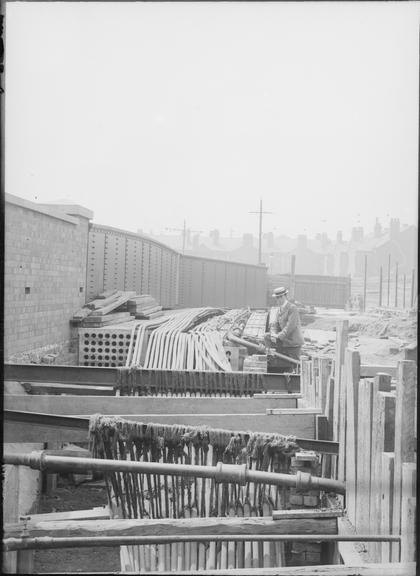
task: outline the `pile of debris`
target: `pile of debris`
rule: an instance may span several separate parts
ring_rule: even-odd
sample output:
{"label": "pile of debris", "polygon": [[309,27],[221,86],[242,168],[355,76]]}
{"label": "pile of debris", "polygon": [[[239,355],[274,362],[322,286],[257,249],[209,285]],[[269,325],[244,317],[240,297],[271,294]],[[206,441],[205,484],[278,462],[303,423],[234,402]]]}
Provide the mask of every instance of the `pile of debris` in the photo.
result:
{"label": "pile of debris", "polygon": [[152,296],[148,295],[137,295],[135,291],[122,291],[114,290],[104,292],[95,299],[88,303],[74,314],[71,323],[75,326],[91,328],[99,328],[107,325],[124,323],[135,318],[148,319],[163,315],[162,308]]}
{"label": "pile of debris", "polygon": [[409,342],[417,339],[417,316],[406,311],[396,310],[380,310],[380,317],[360,328],[360,333],[370,336],[387,339],[388,338],[396,338]]}

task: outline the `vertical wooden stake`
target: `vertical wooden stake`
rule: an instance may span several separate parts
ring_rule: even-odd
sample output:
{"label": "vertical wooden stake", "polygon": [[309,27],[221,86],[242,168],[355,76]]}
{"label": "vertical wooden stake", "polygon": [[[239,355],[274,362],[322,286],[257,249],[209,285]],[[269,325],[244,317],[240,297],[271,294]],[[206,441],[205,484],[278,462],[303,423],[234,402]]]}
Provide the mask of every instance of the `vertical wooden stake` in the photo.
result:
{"label": "vertical wooden stake", "polygon": [[[393,534],[401,534],[401,506],[402,484],[402,464],[408,462],[414,462],[416,450],[416,424],[415,419],[417,376],[417,367],[415,361],[399,361],[398,368],[398,375],[396,393],[395,443],[394,491],[393,514]],[[398,543],[393,543],[391,548],[392,550],[392,562],[400,562],[400,548]]]}
{"label": "vertical wooden stake", "polygon": [[[376,391],[373,400],[372,450],[371,494],[370,509],[370,533],[380,533],[381,501],[381,496],[380,492],[382,473],[382,456],[383,452],[393,451],[395,438],[395,395],[390,392],[391,377],[387,374],[379,374],[375,377],[377,393]],[[370,543],[369,547],[369,551],[373,561],[377,562],[381,562],[381,543]],[[381,389],[388,389],[388,391],[381,391]]]}
{"label": "vertical wooden stake", "polygon": [[346,506],[349,519],[354,526],[356,526],[357,471],[357,463],[358,411],[358,391],[360,376],[360,355],[357,351],[346,349],[345,364],[344,368],[346,377],[346,482]]}
{"label": "vertical wooden stake", "polygon": [[388,273],[387,292],[387,306],[391,305],[390,304],[390,278],[391,260],[391,256],[389,253],[388,260]]}
{"label": "vertical wooden stake", "polygon": [[[381,481],[380,496],[381,500],[380,521],[380,534],[390,534],[392,530],[393,504],[393,488],[394,466],[394,453],[382,452],[381,475]],[[391,560],[391,543],[387,542],[383,542],[381,545],[381,563],[389,563]]]}
{"label": "vertical wooden stake", "polygon": [[399,306],[398,305],[398,261],[396,264],[395,287],[395,307]]}
{"label": "vertical wooden stake", "polygon": [[337,477],[343,481],[345,477],[345,422],[346,416],[345,411],[346,399],[345,380],[343,376],[344,358],[345,350],[348,344],[348,332],[349,320],[340,320],[337,322],[336,343],[335,366],[335,383],[334,390],[335,394],[334,403],[334,440],[338,440],[340,444],[338,460]]}
{"label": "vertical wooden stake", "polygon": [[401,518],[401,562],[414,562],[416,559],[416,487],[417,483],[416,470],[416,464],[414,463],[403,463],[402,468],[402,495]]}

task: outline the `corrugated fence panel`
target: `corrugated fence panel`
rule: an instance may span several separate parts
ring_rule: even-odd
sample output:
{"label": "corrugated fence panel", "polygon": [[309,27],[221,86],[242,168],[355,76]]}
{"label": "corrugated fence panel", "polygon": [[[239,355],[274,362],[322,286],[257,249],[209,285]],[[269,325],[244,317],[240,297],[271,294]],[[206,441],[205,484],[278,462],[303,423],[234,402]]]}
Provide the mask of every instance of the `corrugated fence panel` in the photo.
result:
{"label": "corrugated fence panel", "polygon": [[[304,304],[309,305],[337,308],[344,308],[350,296],[351,288],[351,284],[350,277],[346,276],[299,275],[295,275],[295,299]],[[272,304],[271,294],[273,289],[278,286],[285,286],[290,289],[290,274],[276,275],[269,277],[269,304]]]}
{"label": "corrugated fence panel", "polygon": [[102,232],[94,229],[89,231],[88,242],[88,251],[87,274],[86,284],[87,286],[87,301],[94,299],[99,294],[104,291],[104,272],[105,234]]}
{"label": "corrugated fence panel", "polygon": [[165,307],[199,307],[203,306],[226,307],[250,306],[254,308],[264,306],[266,302],[267,284],[267,267],[182,255],[168,247],[143,236],[105,226],[91,225],[89,232],[87,274],[88,298],[92,299],[105,290],[135,290],[139,293],[151,294]]}
{"label": "corrugated fence panel", "polygon": [[146,240],[142,240],[141,265],[141,293],[146,294],[150,294],[150,250],[151,244]]}
{"label": "corrugated fence panel", "polygon": [[105,239],[104,275],[104,289],[107,290],[113,289],[124,290],[125,262],[125,246],[126,238],[116,233],[107,233]]}

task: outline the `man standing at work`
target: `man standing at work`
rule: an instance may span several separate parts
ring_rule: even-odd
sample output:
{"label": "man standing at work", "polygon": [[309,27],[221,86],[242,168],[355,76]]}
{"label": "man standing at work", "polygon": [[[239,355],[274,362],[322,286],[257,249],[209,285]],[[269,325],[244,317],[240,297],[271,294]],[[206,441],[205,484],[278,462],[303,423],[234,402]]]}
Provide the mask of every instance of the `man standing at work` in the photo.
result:
{"label": "man standing at work", "polygon": [[276,300],[278,307],[275,314],[270,317],[269,333],[266,334],[266,344],[270,346],[274,344],[277,352],[289,357],[299,360],[301,348],[304,342],[302,334],[298,307],[287,299],[288,290],[284,287],[279,287],[274,290],[273,296]]}

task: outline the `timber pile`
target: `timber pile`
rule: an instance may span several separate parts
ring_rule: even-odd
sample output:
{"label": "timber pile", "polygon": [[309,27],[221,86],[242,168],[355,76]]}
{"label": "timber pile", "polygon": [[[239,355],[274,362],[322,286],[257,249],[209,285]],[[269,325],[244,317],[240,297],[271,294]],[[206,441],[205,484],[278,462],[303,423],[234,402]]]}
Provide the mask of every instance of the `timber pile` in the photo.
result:
{"label": "timber pile", "polygon": [[264,342],[264,337],[267,330],[267,319],[268,315],[267,311],[263,310],[259,310],[252,312],[247,321],[244,329],[242,335],[243,339],[250,339],[254,341],[260,342]]}
{"label": "timber pile", "polygon": [[[206,427],[197,427],[177,425],[145,424],[96,414],[91,417],[89,430],[91,451],[94,457],[100,458],[214,466],[219,462],[230,464],[246,464],[250,469],[288,473],[291,459],[299,449],[294,437],[277,434],[234,432]],[[112,517],[145,519],[241,516],[246,517],[271,516],[273,510],[285,508],[288,491],[287,487],[268,485],[248,481],[244,486],[234,482],[217,482],[212,478],[194,478],[161,475],[157,473],[143,474],[110,472],[105,475]],[[191,542],[176,544],[129,546],[121,548],[126,567],[140,573],[144,570],[167,572],[180,570],[243,568],[270,566],[275,567],[285,565],[285,548],[282,542],[240,542],[231,541],[222,543],[211,542],[204,544]]]}
{"label": "timber pile", "polygon": [[136,318],[150,319],[163,315],[162,306],[159,306],[155,299],[148,295],[136,295],[136,291],[120,291],[116,290],[102,293],[94,300],[88,303],[73,315],[72,324],[82,327],[91,328],[98,328],[109,325],[125,323]]}
{"label": "timber pile", "polygon": [[221,309],[211,308],[195,308],[172,316],[152,330],[150,334],[146,333],[146,327],[143,323],[134,328],[131,335],[129,351],[126,362],[126,366],[140,366],[140,357],[143,346],[147,344],[143,364],[143,368],[152,368],[178,370],[214,370],[232,371],[223,348],[223,340],[221,334],[216,330],[197,332],[192,331],[206,319],[223,313]]}
{"label": "timber pile", "polygon": [[137,319],[151,319],[159,317],[163,315],[163,310],[161,305],[159,305],[155,298],[150,295],[138,295],[128,300],[127,305],[127,310]]}

